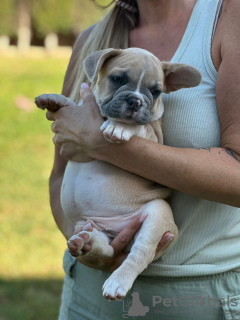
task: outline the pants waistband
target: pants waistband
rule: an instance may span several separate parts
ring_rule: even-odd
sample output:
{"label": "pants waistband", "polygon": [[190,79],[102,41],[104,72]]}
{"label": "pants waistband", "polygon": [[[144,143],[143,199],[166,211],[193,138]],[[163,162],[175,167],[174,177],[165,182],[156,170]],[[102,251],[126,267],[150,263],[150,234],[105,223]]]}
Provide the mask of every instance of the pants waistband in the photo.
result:
{"label": "pants waistband", "polygon": [[240,272],[238,272],[230,270],[231,271],[222,272],[222,273],[206,275],[192,276],[185,277],[183,276],[179,277],[175,277],[153,276],[146,276],[140,275],[139,278],[145,278],[145,277],[153,279],[157,279],[163,281],[183,282],[204,281],[219,280],[227,278],[232,278],[237,277],[235,278],[240,278]]}

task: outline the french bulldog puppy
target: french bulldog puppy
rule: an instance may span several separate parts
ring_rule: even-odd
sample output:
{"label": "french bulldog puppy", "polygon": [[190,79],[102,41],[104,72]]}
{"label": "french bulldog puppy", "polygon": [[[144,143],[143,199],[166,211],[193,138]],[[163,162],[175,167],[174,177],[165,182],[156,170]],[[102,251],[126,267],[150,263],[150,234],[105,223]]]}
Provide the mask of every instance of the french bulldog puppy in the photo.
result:
{"label": "french bulldog puppy", "polygon": [[[108,163],[95,160],[87,162],[68,161],[62,185],[61,196],[62,208],[69,219],[78,230],[90,222],[93,227],[93,232],[83,231],[75,235],[69,240],[70,244],[80,237],[82,241],[78,248],[79,255],[83,254],[82,249],[85,243],[92,242],[92,250],[87,253],[90,259],[95,256],[112,257],[114,252],[110,244],[114,237],[137,215],[147,216],[128,249],[130,253],[120,267],[113,272],[103,285],[103,295],[111,300],[123,298],[131,288],[135,279],[153,260],[158,259],[169,246],[156,254],[157,245],[165,232],[170,231],[176,240],[178,233],[170,206],[164,199],[169,196],[170,190],[134,174],[125,171]],[[198,70],[188,65],[176,63],[162,62],[150,52],[137,48],[130,48],[125,50],[109,49],[94,52],[84,60],[84,69],[91,83],[97,80],[94,93],[102,115],[106,120],[101,127],[104,137],[108,140],[115,143],[127,142],[132,136],[138,136],[162,144],[163,138],[161,127],[161,120],[164,110],[161,93],[168,93],[183,88],[188,88],[196,86],[201,82],[201,75]],[[55,110],[66,105],[76,105],[70,99],[60,95],[51,94],[37,97],[36,102],[37,106],[43,109]]]}

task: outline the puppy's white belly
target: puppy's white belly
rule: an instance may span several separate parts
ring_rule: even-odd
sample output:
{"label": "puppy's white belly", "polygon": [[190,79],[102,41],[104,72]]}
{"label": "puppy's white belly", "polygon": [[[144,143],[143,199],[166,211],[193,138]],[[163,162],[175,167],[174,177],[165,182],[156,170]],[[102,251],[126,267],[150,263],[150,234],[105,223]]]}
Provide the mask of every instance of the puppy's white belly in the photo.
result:
{"label": "puppy's white belly", "polygon": [[[75,224],[91,220],[103,229],[120,229],[115,225],[119,219],[125,226],[135,216],[140,213],[143,205],[149,201],[159,198],[166,198],[169,189],[162,188],[150,181],[125,171],[105,162],[94,160],[89,162],[83,163],[69,161],[65,173],[61,193],[61,201],[63,209],[65,213],[73,224]],[[111,217],[109,221],[106,217]]]}

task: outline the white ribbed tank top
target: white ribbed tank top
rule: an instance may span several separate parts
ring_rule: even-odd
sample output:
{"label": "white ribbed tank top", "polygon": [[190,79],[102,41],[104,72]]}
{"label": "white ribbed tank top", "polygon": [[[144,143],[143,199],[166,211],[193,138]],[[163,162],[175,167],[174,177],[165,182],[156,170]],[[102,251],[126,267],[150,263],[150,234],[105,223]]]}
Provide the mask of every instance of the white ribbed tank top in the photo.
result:
{"label": "white ribbed tank top", "polygon": [[[240,209],[233,207],[197,198],[177,191],[173,191],[171,202],[175,221],[179,229],[179,236],[177,240],[164,254],[160,259],[154,262],[143,273],[143,275],[169,276],[173,277],[184,276],[193,276],[214,274],[232,270],[240,272]],[[220,129],[216,103],[215,89],[217,73],[211,58],[211,47],[212,33],[214,29],[215,19],[219,4],[219,0],[198,0],[195,6],[183,38],[171,62],[187,63],[195,67],[202,73],[203,81],[197,88],[185,89],[173,93],[163,95],[163,100],[165,107],[163,122],[164,143],[170,146],[186,148],[207,148],[220,146]]]}

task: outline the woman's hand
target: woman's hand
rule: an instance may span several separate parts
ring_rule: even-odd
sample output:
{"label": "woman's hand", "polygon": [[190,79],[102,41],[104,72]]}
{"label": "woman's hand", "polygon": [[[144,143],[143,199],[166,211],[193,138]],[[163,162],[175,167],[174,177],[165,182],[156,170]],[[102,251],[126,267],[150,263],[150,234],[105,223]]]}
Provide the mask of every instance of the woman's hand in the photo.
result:
{"label": "woman's hand", "polygon": [[[105,259],[101,257],[96,257],[85,255],[77,256],[79,255],[75,253],[74,247],[72,248],[74,251],[69,251],[72,256],[76,257],[79,262],[91,268],[97,269],[109,272],[112,272],[118,268],[127,257],[129,253],[125,253],[124,250],[128,244],[133,239],[135,234],[140,228],[144,220],[145,219],[141,219],[141,215],[133,219],[116,237],[110,244],[114,250],[114,256],[111,258]],[[163,236],[157,247],[156,254],[171,242],[174,236],[170,232],[166,232]],[[85,254],[91,251],[91,244],[87,242],[82,249]],[[76,230],[75,234],[82,232],[85,227],[81,228],[83,229]],[[87,231],[92,231],[91,229],[87,229]]]}
{"label": "woman's hand", "polygon": [[83,105],[75,107],[73,106],[62,107],[56,112],[47,111],[46,118],[51,121],[54,121],[51,127],[55,135],[53,139],[54,144],[60,147],[60,154],[64,159],[82,162],[88,161],[92,159],[91,155],[93,150],[107,144],[108,143],[103,136],[100,130],[103,120],[94,96],[91,90],[87,84],[82,84],[81,91],[81,97],[83,100]]}

